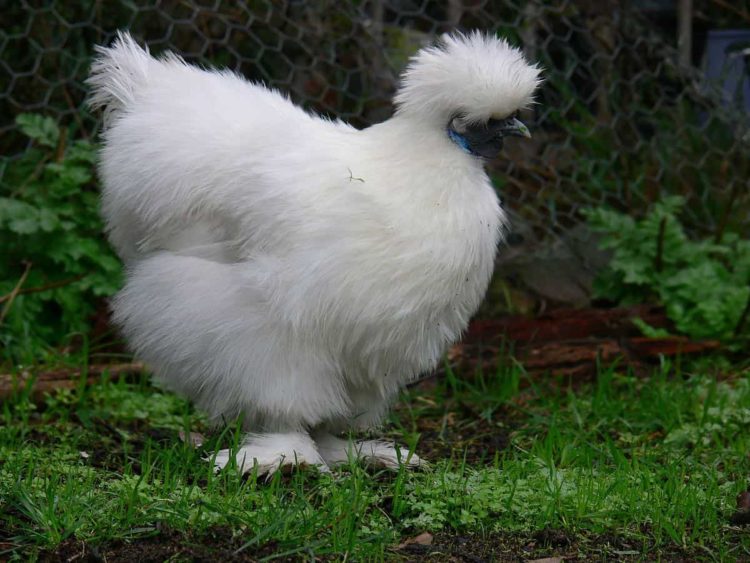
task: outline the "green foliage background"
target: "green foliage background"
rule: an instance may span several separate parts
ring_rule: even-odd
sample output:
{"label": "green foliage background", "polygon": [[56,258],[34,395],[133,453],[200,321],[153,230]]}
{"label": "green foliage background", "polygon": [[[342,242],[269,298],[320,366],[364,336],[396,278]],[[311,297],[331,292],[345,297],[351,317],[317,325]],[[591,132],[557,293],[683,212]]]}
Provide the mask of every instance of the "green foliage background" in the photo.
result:
{"label": "green foliage background", "polygon": [[0,295],[5,299],[1,306],[0,340],[6,359],[18,363],[30,363],[47,348],[62,345],[71,334],[87,332],[100,298],[112,295],[120,285],[121,265],[104,239],[102,222],[98,213],[98,193],[95,179],[96,145],[86,140],[71,140],[67,129],[61,128],[51,118],[33,114],[21,114],[16,120],[18,127],[32,142],[28,150],[18,159],[2,158],[0,164],[0,236],[4,256],[0,263]]}
{"label": "green foliage background", "polygon": [[594,288],[596,296],[612,300],[625,305],[654,300],[663,304],[678,331],[696,338],[733,338],[748,330],[743,315],[750,300],[750,240],[741,238],[737,233],[724,233],[720,240],[690,240],[678,218],[686,200],[675,195],[659,201],[646,216],[640,219],[605,208],[593,208],[586,212],[590,227],[603,235],[601,247],[613,250],[613,256],[607,268],[599,275]]}

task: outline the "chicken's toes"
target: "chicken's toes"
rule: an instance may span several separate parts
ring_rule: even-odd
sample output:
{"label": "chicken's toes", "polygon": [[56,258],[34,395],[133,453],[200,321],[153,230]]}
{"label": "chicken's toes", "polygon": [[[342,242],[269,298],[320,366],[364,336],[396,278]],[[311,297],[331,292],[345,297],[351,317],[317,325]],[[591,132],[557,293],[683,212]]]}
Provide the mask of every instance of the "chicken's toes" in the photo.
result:
{"label": "chicken's toes", "polygon": [[390,469],[398,469],[401,465],[411,468],[425,468],[429,464],[415,453],[410,453],[408,449],[384,442],[375,440],[364,440],[356,442],[356,447],[361,458],[367,462],[372,464]]}
{"label": "chicken's toes", "polygon": [[[322,460],[309,461],[299,456],[289,457],[280,454],[274,456],[257,458],[250,449],[242,447],[234,453],[237,468],[244,474],[252,473],[257,465],[257,477],[270,477],[277,471],[287,472],[296,467],[316,467],[320,472],[327,473],[331,471]],[[229,465],[232,458],[232,450],[221,450],[216,453],[214,460],[214,471],[218,473]],[[210,462],[213,456],[204,459]]]}
{"label": "chicken's toes", "polygon": [[329,466],[336,466],[345,465],[354,460],[358,459],[370,464],[391,469],[397,469],[402,465],[409,468],[426,467],[427,463],[414,453],[410,453],[408,449],[399,447],[391,443],[375,440],[362,440],[354,442],[336,437],[327,432],[323,431],[314,434],[318,452]]}
{"label": "chicken's toes", "polygon": [[233,458],[236,462],[236,466],[244,475],[256,470],[259,477],[264,476],[269,477],[279,470],[284,470],[299,466],[314,466],[321,472],[330,472],[330,470],[315,448],[313,442],[305,435],[275,434],[277,435],[252,435],[236,450],[220,450],[205,460],[209,461],[213,460],[214,469],[217,473],[228,466]]}

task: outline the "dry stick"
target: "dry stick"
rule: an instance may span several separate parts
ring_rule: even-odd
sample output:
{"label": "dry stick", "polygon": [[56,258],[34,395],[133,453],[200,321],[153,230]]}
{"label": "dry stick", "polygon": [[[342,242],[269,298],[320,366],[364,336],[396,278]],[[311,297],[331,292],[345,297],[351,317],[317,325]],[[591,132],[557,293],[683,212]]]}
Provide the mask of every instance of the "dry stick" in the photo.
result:
{"label": "dry stick", "polygon": [[7,399],[12,396],[33,377],[34,379],[31,388],[31,399],[35,401],[41,400],[45,393],[63,389],[72,389],[78,386],[81,377],[85,377],[89,384],[95,383],[98,377],[106,373],[111,377],[125,377],[129,379],[145,371],[144,365],[139,362],[120,364],[97,364],[89,366],[85,373],[81,370],[71,369],[64,369],[40,373],[35,376],[29,372],[24,372],[20,374],[0,374],[0,401]]}
{"label": "dry stick", "polygon": [[713,3],[718,5],[725,9],[734,13],[742,18],[748,22],[750,22],[750,13],[738,8],[734,7],[731,3],[724,0],[712,0]]}
{"label": "dry stick", "polygon": [[74,116],[74,119],[78,125],[80,134],[86,139],[90,139],[91,135],[87,130],[84,123],[81,118],[79,108],[74,102],[71,95],[66,87],[63,83],[62,90],[63,96],[64,96],[69,107],[72,111],[72,115]]}
{"label": "dry stick", "polygon": [[0,304],[11,299],[14,299],[16,295],[21,295],[37,293],[59,288],[81,280],[88,274],[81,274],[79,275],[68,279],[50,283],[42,286],[23,289],[19,289],[15,294],[12,291],[11,293],[0,297]]}
{"label": "dry stick", "polygon": [[19,374],[0,374],[0,388],[4,385],[11,383],[14,379],[26,380],[33,376],[39,381],[59,381],[68,380],[85,374],[89,378],[102,375],[107,372],[111,377],[122,375],[133,374],[142,372],[146,370],[145,365],[141,362],[131,362],[129,363],[101,364],[92,364],[85,370],[74,368],[63,368],[55,370],[41,372],[33,374],[29,371],[24,371]]}
{"label": "dry stick", "polygon": [[23,284],[25,283],[32,265],[32,262],[25,262],[25,269],[19,280],[11,292],[11,293],[4,297],[0,302],[7,301],[0,314],[0,324],[2,324],[8,313],[16,297],[19,293]]}

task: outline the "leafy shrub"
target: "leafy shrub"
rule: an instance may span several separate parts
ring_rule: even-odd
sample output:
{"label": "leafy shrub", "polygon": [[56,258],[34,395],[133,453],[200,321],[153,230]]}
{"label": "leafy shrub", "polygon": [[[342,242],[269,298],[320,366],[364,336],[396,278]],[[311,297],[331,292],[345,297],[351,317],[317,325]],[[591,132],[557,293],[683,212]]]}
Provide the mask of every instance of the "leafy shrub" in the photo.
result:
{"label": "leafy shrub", "polygon": [[678,331],[696,338],[729,338],[735,335],[750,298],[750,241],[732,233],[725,234],[720,242],[690,240],[677,216],[686,203],[681,197],[673,196],[660,201],[643,219],[637,219],[619,212],[601,208],[589,209],[586,213],[589,224],[593,230],[603,235],[601,247],[613,250],[613,257],[608,267],[599,276],[594,285],[595,296],[627,305],[654,298],[664,305],[668,314]]}
{"label": "leafy shrub", "polygon": [[59,127],[52,119],[33,114],[21,114],[16,120],[18,127],[32,142],[28,150],[18,159],[0,158],[0,236],[4,258],[0,264],[0,343],[4,345],[6,359],[29,362],[45,348],[58,345],[71,333],[85,331],[100,298],[113,294],[120,282],[120,265],[102,236],[102,223],[98,214],[98,196],[94,182],[95,144],[81,139],[68,142],[68,131]]}

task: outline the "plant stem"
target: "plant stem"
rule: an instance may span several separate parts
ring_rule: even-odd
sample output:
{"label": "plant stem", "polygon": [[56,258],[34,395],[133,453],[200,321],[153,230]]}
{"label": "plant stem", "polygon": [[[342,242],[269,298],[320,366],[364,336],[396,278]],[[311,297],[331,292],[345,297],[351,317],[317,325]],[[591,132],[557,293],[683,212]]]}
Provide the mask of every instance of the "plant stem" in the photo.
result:
{"label": "plant stem", "polygon": [[734,336],[739,336],[742,331],[743,331],[745,323],[747,319],[750,314],[750,293],[749,291],[747,300],[745,306],[735,327],[734,332]]}
{"label": "plant stem", "polygon": [[0,324],[2,324],[7,315],[14,300],[21,290],[21,289],[27,278],[32,265],[32,262],[26,262],[24,271],[16,284],[10,294],[6,296],[6,302],[0,314]]}
{"label": "plant stem", "polygon": [[722,241],[726,227],[736,199],[739,193],[740,182],[735,182],[722,212],[717,228],[714,239],[715,244],[720,244]]}
{"label": "plant stem", "polygon": [[22,295],[42,292],[63,287],[81,280],[88,275],[87,273],[81,274],[72,278],[50,283],[42,286],[29,288],[20,288],[28,273],[28,269],[24,274],[21,281],[11,293],[0,297],[0,304],[13,299],[18,295]]}
{"label": "plant stem", "polygon": [[64,160],[67,140],[67,128],[64,127],[60,129],[60,133],[55,151],[55,155],[54,159],[56,163],[60,163]]}
{"label": "plant stem", "polygon": [[657,272],[661,272],[663,265],[663,256],[665,232],[666,228],[667,217],[663,217],[660,222],[657,243],[657,247],[655,261],[654,265]]}

